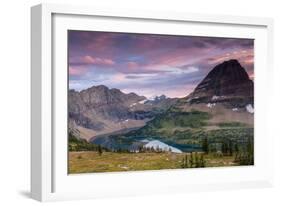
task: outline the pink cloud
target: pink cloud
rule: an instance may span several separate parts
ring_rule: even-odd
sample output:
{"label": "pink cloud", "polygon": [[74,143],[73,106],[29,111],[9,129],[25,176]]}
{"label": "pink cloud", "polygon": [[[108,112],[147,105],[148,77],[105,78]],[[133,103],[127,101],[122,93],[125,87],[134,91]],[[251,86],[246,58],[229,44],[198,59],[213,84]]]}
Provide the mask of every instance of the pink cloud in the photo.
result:
{"label": "pink cloud", "polygon": [[85,74],[87,71],[87,69],[83,67],[76,67],[70,66],[69,69],[69,74],[75,76],[79,76]]}
{"label": "pink cloud", "polygon": [[251,80],[254,80],[254,73],[250,73],[249,76]]}
{"label": "pink cloud", "polygon": [[110,81],[113,82],[118,82],[116,83],[123,81],[125,79],[125,75],[120,73],[116,73],[118,74],[115,74],[112,76]]}
{"label": "pink cloud", "polygon": [[254,57],[253,50],[251,49],[247,50],[240,50],[231,52],[221,55],[214,56],[208,59],[208,64],[217,64],[230,59],[237,59],[243,64],[249,66],[253,65],[254,59]]}
{"label": "pink cloud", "polygon": [[191,65],[197,63],[197,62],[203,60],[201,59],[210,55],[210,50],[207,48],[200,48],[202,49],[194,48],[179,48],[177,49],[176,49],[172,52],[168,52],[151,56],[150,57],[153,61],[152,60],[152,65],[164,65],[172,67],[180,67],[187,64]]}
{"label": "pink cloud", "polygon": [[145,73],[159,73],[163,72],[164,73],[173,68],[176,68],[184,70],[188,69],[188,67],[184,68],[180,68],[183,66],[187,65],[187,64],[191,65],[201,60],[202,57],[204,57],[202,53],[197,57],[193,57],[194,53],[198,53],[200,51],[195,51],[191,52],[186,49],[178,49],[172,52],[168,52],[157,54],[152,54],[150,55],[146,54],[146,58],[150,60],[145,63],[142,63],[142,64],[132,61],[127,62],[124,66],[120,67],[119,71],[121,71],[125,73],[140,73],[138,72]]}
{"label": "pink cloud", "polygon": [[246,56],[244,60],[243,60],[245,64],[249,65],[254,64],[254,57],[252,56],[247,56],[247,58]]}
{"label": "pink cloud", "polygon": [[89,56],[85,56],[82,58],[84,63],[91,64],[95,63],[95,59],[93,57]]}
{"label": "pink cloud", "polygon": [[92,64],[105,65],[110,66],[115,64],[115,62],[113,60],[106,58],[92,57],[94,56],[85,55],[87,56],[82,57],[82,62],[86,64]]}
{"label": "pink cloud", "polygon": [[130,69],[135,69],[140,66],[135,62],[131,61],[130,61],[128,62],[127,63],[127,67]]}
{"label": "pink cloud", "polygon": [[115,42],[114,41],[114,37],[117,35],[113,33],[107,33],[103,35],[98,35],[93,39],[91,39],[91,42],[87,44],[87,48],[91,50],[97,50],[101,52],[102,51],[103,51],[107,52],[109,48],[113,48],[112,47]]}

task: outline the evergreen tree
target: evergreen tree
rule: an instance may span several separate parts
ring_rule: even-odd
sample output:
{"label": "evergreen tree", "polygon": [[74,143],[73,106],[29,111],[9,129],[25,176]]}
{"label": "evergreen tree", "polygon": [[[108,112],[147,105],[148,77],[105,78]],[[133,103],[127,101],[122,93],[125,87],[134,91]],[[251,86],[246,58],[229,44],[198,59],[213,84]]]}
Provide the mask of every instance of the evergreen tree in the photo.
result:
{"label": "evergreen tree", "polygon": [[144,152],[144,148],[141,144],[141,146],[139,146],[139,150],[140,154],[142,152]]}
{"label": "evergreen tree", "polygon": [[188,168],[188,158],[186,153],[185,158],[185,168]]}
{"label": "evergreen tree", "polygon": [[200,167],[199,158],[198,159],[198,154],[199,153],[195,152],[195,166],[196,168]]}
{"label": "evergreen tree", "polygon": [[238,144],[236,143],[234,146],[234,152],[237,153],[239,152]]}
{"label": "evergreen tree", "polygon": [[252,142],[249,138],[247,146],[248,162],[249,165],[253,165],[254,163],[254,149],[253,140]]}
{"label": "evergreen tree", "polygon": [[223,142],[222,145],[222,150],[221,148],[223,155],[227,155],[229,150],[228,145],[226,142]]}
{"label": "evergreen tree", "polygon": [[200,162],[200,167],[205,167],[206,163],[205,159],[204,161],[204,156],[205,155],[201,154],[199,162]]}
{"label": "evergreen tree", "polygon": [[254,148],[253,141],[249,140],[248,141],[246,144],[246,148],[242,151],[239,151],[235,157],[235,162],[236,162],[240,165],[253,165],[254,163]]}
{"label": "evergreen tree", "polygon": [[237,142],[234,146],[234,150],[235,154],[234,162],[237,162],[238,161],[239,151],[238,145]]}
{"label": "evergreen tree", "polygon": [[188,159],[187,154],[183,157],[182,162],[182,168],[188,168],[189,167],[188,163]]}
{"label": "evergreen tree", "polygon": [[225,143],[223,142],[221,146],[221,151],[224,155],[225,151]]}
{"label": "evergreen tree", "polygon": [[183,156],[182,161],[181,167],[184,168],[185,168],[185,158]]}
{"label": "evergreen tree", "polygon": [[231,140],[230,139],[229,146],[229,155],[232,156],[233,154],[233,147],[232,149],[233,145]]}
{"label": "evergreen tree", "polygon": [[192,168],[194,164],[193,155],[193,153],[191,152],[189,160],[189,164],[190,168]]}
{"label": "evergreen tree", "polygon": [[209,145],[207,137],[203,139],[202,146],[203,151],[207,154],[209,153]]}
{"label": "evergreen tree", "polygon": [[103,152],[101,147],[102,146],[98,145],[98,152],[100,156],[101,156]]}

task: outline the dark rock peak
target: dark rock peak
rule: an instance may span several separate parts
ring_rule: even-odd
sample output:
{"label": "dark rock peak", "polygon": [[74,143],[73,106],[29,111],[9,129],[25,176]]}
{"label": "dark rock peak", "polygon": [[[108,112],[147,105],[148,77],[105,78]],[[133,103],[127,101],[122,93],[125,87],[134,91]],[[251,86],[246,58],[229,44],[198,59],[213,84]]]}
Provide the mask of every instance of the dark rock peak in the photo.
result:
{"label": "dark rock peak", "polygon": [[131,92],[126,95],[134,96],[138,96],[136,93],[132,92]]}
{"label": "dark rock peak", "polygon": [[246,71],[236,59],[232,59],[232,60],[225,61],[222,63],[218,65],[213,68],[202,82],[203,82],[209,79],[214,80],[218,79],[219,80],[222,78],[231,80],[232,81],[236,81],[241,82],[250,80],[249,79],[249,77]]}
{"label": "dark rock peak", "polygon": [[98,86],[93,86],[84,90],[81,91],[81,93],[91,91],[107,91],[110,89],[104,85],[96,85]]}
{"label": "dark rock peak", "polygon": [[157,104],[163,102],[167,101],[165,100],[169,101],[170,99],[171,98],[167,98],[163,93],[162,95],[153,97],[154,98],[147,99],[145,102],[145,104]]}
{"label": "dark rock peak", "polygon": [[158,97],[158,98],[162,100],[167,98],[163,93],[162,95]]}
{"label": "dark rock peak", "polygon": [[153,101],[161,101],[167,99],[167,97],[163,94],[159,96],[156,96]]}
{"label": "dark rock peak", "polygon": [[223,101],[229,101],[235,97],[237,100],[238,96],[240,100],[242,99],[247,101],[245,102],[253,102],[253,97],[254,87],[253,82],[249,77],[245,70],[237,60],[233,59],[232,60],[226,61],[214,67],[200,83],[195,89],[192,94],[189,95],[188,99],[192,102],[201,103],[199,102]]}
{"label": "dark rock peak", "polygon": [[113,93],[122,93],[121,90],[114,88],[113,88],[109,90]]}
{"label": "dark rock peak", "polygon": [[[96,85],[98,86],[93,86],[79,92],[82,93],[88,93],[97,92],[102,93],[102,92],[106,93],[110,93],[116,95],[125,95],[134,97],[138,96],[137,94],[132,92],[128,94],[124,93],[119,89],[115,88],[111,88],[111,89],[104,85]],[[71,92],[78,92],[72,89],[68,91]]]}

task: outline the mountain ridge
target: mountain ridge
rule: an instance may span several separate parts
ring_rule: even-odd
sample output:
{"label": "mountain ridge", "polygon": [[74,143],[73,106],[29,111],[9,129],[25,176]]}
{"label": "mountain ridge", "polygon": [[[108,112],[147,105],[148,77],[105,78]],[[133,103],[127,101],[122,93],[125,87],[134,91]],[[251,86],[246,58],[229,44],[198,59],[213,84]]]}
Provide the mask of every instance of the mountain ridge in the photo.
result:
{"label": "mountain ridge", "polygon": [[72,132],[83,138],[90,139],[94,136],[101,135],[105,133],[113,133],[119,131],[123,131],[132,128],[137,128],[145,125],[147,121],[154,117],[155,114],[159,112],[158,109],[161,110],[169,107],[176,99],[165,98],[157,99],[157,101],[149,101],[146,97],[137,95],[138,94],[132,92],[127,94],[116,88],[109,88],[104,85],[96,85],[81,91],[69,90],[68,94],[69,100],[69,127]]}

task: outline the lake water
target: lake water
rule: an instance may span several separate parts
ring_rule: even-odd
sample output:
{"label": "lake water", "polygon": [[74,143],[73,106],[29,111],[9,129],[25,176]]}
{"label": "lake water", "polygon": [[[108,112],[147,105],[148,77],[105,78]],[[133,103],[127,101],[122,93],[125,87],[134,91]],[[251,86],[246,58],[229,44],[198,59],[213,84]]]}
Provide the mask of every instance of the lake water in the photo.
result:
{"label": "lake water", "polygon": [[174,148],[180,151],[181,152],[201,152],[202,150],[201,145],[195,144],[178,144],[174,142],[170,141],[163,141],[161,137],[157,138],[158,137],[154,137],[152,138],[148,138],[142,139],[139,141],[146,143],[146,144],[151,143],[149,144],[163,146],[162,144],[165,144],[164,147],[166,146]]}

